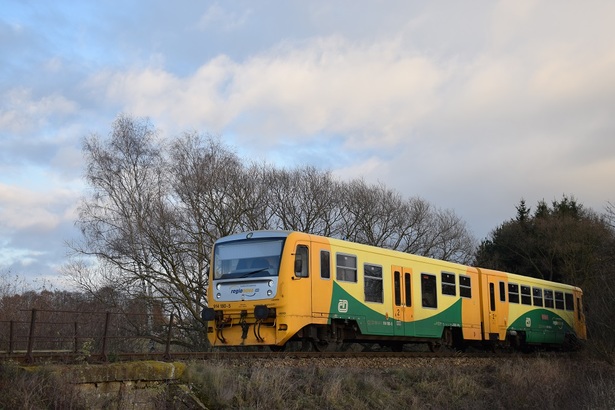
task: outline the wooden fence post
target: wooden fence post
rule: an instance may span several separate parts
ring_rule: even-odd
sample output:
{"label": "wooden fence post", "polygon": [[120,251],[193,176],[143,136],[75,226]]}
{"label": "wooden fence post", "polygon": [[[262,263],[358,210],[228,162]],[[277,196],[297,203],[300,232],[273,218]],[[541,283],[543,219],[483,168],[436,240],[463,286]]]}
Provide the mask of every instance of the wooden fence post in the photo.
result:
{"label": "wooden fence post", "polygon": [[170,351],[170,346],[172,330],[174,315],[173,311],[170,316],[170,317],[167,334],[166,344],[164,356],[164,360],[171,360]]}
{"label": "wooden fence post", "polygon": [[108,330],[110,319],[111,312],[106,312],[103,337],[102,346],[101,360],[104,362],[108,361],[107,360],[107,351],[106,353],[107,345]]}
{"label": "wooden fence post", "polygon": [[29,333],[27,351],[25,359],[27,363],[31,363],[35,360],[33,360],[32,352],[34,343],[35,331],[36,323],[37,309],[32,309],[31,314],[31,319]]}
{"label": "wooden fence post", "polygon": [[8,353],[11,354],[14,352],[14,321],[12,320],[10,321],[9,336],[9,340]]}

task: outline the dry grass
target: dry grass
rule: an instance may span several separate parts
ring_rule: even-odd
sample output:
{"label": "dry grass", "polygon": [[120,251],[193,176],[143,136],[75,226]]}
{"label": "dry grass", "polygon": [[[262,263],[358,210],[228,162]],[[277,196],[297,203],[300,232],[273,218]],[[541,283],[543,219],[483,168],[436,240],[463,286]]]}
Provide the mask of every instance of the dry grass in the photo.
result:
{"label": "dry grass", "polygon": [[247,365],[232,367],[222,362],[210,363],[202,362],[189,365],[184,378],[199,398],[211,409],[372,409],[376,408],[411,409],[612,409],[615,402],[615,368],[604,363],[577,359],[512,357],[492,359],[488,363],[469,360],[461,364],[451,365],[450,360],[404,368],[380,368],[376,369],[331,367],[313,368],[304,366],[254,367]]}
{"label": "dry grass", "polygon": [[1,363],[0,368],[0,409],[76,409],[87,409],[86,404],[78,389],[58,375],[44,369],[34,372],[27,371],[13,364]]}
{"label": "dry grass", "polygon": [[[383,363],[372,361],[360,363],[351,359],[345,362],[290,359],[286,362],[274,361],[248,361],[241,364],[231,363],[220,360],[189,363],[181,379],[209,409],[372,409],[376,408],[409,409],[613,409],[615,401],[615,368],[604,361],[596,361],[589,357],[579,357],[572,359],[558,357],[502,356],[491,359],[403,359],[403,368],[398,361]],[[1,364],[0,369],[0,409],[78,409],[87,407],[78,390],[49,371],[30,372],[13,365]],[[161,389],[157,408],[175,408],[174,389]],[[131,408],[119,398],[113,402],[121,408]]]}

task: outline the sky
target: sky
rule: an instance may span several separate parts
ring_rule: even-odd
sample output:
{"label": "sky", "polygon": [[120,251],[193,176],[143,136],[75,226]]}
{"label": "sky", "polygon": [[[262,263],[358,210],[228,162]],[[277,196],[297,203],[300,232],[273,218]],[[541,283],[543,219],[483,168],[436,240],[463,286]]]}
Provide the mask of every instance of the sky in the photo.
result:
{"label": "sky", "polygon": [[86,193],[81,143],[88,134],[109,135],[113,120],[120,114],[147,118],[168,139],[190,130],[217,136],[244,157],[287,168],[308,165],[331,171],[340,181],[362,178],[369,183],[382,183],[406,197],[422,197],[437,208],[454,210],[478,240],[516,213],[515,207],[522,198],[533,209],[539,200],[554,201],[567,194],[600,214],[615,196],[615,1],[558,1],[511,0],[507,1],[322,0],[136,1],[4,0],[0,6],[0,275],[12,275],[49,284],[62,284],[60,272],[69,251],[65,243],[81,236],[75,226],[79,201]]}

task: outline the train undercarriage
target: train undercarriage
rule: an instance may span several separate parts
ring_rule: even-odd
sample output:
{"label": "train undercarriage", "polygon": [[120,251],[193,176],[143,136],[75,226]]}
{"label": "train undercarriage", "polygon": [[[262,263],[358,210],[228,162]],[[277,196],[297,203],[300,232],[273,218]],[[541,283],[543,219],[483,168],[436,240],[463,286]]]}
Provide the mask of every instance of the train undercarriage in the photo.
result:
{"label": "train undercarriage", "polygon": [[288,348],[293,350],[326,352],[354,350],[378,350],[383,348],[399,352],[417,345],[427,345],[430,351],[435,352],[444,350],[462,352],[469,348],[482,350],[531,352],[537,349],[576,350],[580,349],[580,343],[573,334],[567,334],[564,344],[532,344],[526,342],[526,336],[524,332],[509,332],[505,340],[464,340],[461,327],[444,327],[440,338],[368,335],[362,334],[356,322],[343,320],[335,321],[328,325],[308,325],[295,334],[286,344],[281,346],[275,345],[270,346],[272,351],[282,351]]}

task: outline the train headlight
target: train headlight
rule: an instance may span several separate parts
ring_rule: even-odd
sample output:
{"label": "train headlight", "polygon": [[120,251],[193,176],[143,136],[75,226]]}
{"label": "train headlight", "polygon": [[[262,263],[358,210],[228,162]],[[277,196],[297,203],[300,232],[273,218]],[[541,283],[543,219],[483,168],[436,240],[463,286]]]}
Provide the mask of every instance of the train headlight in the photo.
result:
{"label": "train headlight", "polygon": [[220,299],[221,297],[221,293],[217,293],[216,296],[217,299]]}
{"label": "train headlight", "polygon": [[274,282],[273,280],[269,280],[268,282],[268,286],[271,287],[273,287],[274,283]]}
{"label": "train headlight", "polygon": [[219,283],[216,285],[216,289],[219,290],[221,289],[221,284]]}
{"label": "train headlight", "polygon": [[272,296],[272,292],[273,294],[272,290],[267,290],[267,296]]}

